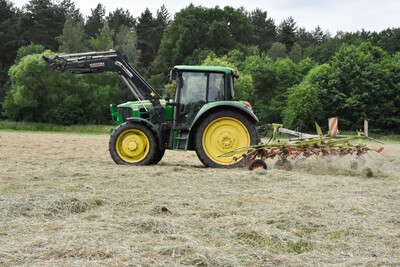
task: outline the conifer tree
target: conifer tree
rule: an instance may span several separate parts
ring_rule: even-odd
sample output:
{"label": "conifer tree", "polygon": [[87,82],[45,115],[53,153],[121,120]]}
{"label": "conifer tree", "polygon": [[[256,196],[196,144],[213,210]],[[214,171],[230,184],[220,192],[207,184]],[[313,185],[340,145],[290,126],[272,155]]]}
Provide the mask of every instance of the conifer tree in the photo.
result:
{"label": "conifer tree", "polygon": [[96,7],[95,9],[91,9],[91,15],[88,17],[84,28],[86,33],[89,37],[95,37],[97,33],[98,34],[99,34],[104,25],[105,21],[105,7],[101,4],[99,3]]}

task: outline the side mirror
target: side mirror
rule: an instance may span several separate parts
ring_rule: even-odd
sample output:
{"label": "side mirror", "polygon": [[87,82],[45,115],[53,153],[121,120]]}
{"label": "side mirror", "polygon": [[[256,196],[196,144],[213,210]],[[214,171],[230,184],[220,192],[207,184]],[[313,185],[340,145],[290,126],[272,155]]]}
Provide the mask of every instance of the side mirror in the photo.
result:
{"label": "side mirror", "polygon": [[171,84],[173,79],[173,69],[171,68],[169,72],[169,76],[168,74],[169,80],[169,84]]}

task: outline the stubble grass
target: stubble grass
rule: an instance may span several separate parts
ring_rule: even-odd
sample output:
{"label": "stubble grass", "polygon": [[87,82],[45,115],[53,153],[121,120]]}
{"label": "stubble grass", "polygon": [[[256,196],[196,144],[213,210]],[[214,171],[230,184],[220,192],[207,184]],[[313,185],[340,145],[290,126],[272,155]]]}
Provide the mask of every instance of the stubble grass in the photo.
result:
{"label": "stubble grass", "polygon": [[[19,265],[140,265],[262,266],[275,265],[400,265],[400,166],[400,145],[390,144],[385,149],[386,156],[372,155],[358,161],[356,168],[350,162],[357,159],[341,158],[317,159],[304,162],[311,167],[296,169],[289,172],[273,169],[273,161],[266,161],[270,169],[251,172],[245,169],[220,170],[203,167],[194,152],[181,152],[167,151],[163,159],[157,166],[116,166],[108,155],[108,135],[57,134],[0,132],[0,266]],[[364,175],[364,168],[370,168],[372,176]]]}

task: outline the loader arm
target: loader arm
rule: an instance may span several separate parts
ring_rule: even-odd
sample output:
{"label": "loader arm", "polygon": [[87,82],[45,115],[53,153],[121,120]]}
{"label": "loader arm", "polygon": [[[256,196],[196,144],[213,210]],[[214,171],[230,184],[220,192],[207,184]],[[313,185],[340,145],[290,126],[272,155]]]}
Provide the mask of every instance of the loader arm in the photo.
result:
{"label": "loader arm", "polygon": [[43,56],[43,58],[53,70],[60,72],[69,72],[73,74],[84,74],[110,72],[114,72],[118,73],[138,101],[148,100],[153,104],[153,109],[149,110],[143,104],[143,108],[149,113],[150,118],[161,124],[167,121],[163,108],[159,101],[161,97],[156,90],[152,88],[148,82],[137,72],[129,62],[127,56],[119,51],[109,50],[111,51],[93,52],[81,53],[62,55],[58,55],[53,58]]}

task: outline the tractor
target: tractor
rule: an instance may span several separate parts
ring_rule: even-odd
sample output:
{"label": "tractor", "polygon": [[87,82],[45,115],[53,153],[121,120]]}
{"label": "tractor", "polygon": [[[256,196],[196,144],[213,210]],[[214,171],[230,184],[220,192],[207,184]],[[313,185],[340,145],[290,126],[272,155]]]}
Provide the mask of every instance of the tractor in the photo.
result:
{"label": "tractor", "polygon": [[207,66],[193,66],[181,65],[171,68],[169,72],[169,82],[176,81],[175,95],[172,99],[165,89],[155,90],[150,85],[130,64],[126,55],[119,51],[108,51],[80,53],[64,55],[58,55],[53,58],[42,56],[52,69],[59,72],[67,71],[73,74],[94,74],[108,71],[118,73],[136,100],[117,105],[111,104],[110,108],[112,119],[118,126],[112,130],[109,141],[109,153],[116,164],[143,165],[157,164],[162,158],[166,149],[185,151],[194,150],[202,163],[207,167],[224,168],[243,166],[242,161],[237,161],[235,155],[228,157],[217,156],[241,147],[257,145],[260,141],[256,126],[259,121],[248,102],[236,100],[234,94],[234,81],[239,77],[235,70],[227,67]]}

